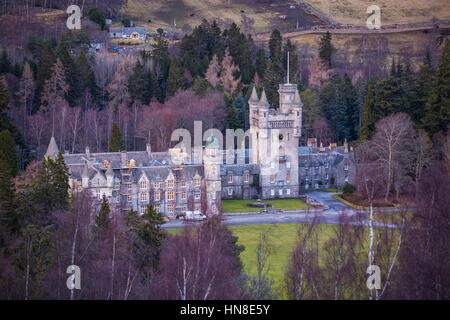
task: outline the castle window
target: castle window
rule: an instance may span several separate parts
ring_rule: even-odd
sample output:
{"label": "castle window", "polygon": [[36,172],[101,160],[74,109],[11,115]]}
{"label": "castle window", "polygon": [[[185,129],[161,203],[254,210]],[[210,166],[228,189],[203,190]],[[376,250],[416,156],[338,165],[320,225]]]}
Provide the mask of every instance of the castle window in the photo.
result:
{"label": "castle window", "polygon": [[127,201],[130,202],[132,201],[132,196],[133,195],[129,194],[127,196]]}
{"label": "castle window", "polygon": [[120,186],[119,182],[115,181],[117,182],[114,182],[114,187],[113,188],[117,190],[117,188],[118,190]]}
{"label": "castle window", "polygon": [[140,214],[142,215],[146,213],[147,211],[147,207],[145,206],[141,206],[140,209]]}
{"label": "castle window", "polygon": [[183,180],[181,182],[181,187],[186,187],[186,182],[187,181]]}
{"label": "castle window", "polygon": [[290,168],[291,166],[289,161],[287,161],[286,164],[286,168]]}
{"label": "castle window", "polygon": [[147,189],[148,185],[147,181],[146,180],[142,180],[140,183],[140,189],[145,189],[143,190]]}
{"label": "castle window", "polygon": [[130,183],[126,183],[127,190],[130,191],[132,190],[132,184]]}
{"label": "castle window", "polygon": [[271,192],[271,196],[274,196],[275,194],[275,190],[273,189],[272,188],[270,194]]}
{"label": "castle window", "polygon": [[171,179],[167,181],[167,187],[170,188],[174,188],[175,183],[173,179]]}
{"label": "castle window", "polygon": [[200,199],[200,191],[199,190],[195,190],[194,193],[194,199]]}
{"label": "castle window", "polygon": [[95,192],[97,192],[97,199],[100,200],[102,199],[101,194],[101,190],[99,189]]}
{"label": "castle window", "polygon": [[174,192],[173,191],[169,191],[168,194],[168,198],[169,202],[170,200],[174,200]]}
{"label": "castle window", "polygon": [[244,174],[244,182],[247,183],[249,182],[249,174],[245,173],[247,174]]}
{"label": "castle window", "polygon": [[212,200],[216,200],[216,193],[214,190],[212,193]]}
{"label": "castle window", "polygon": [[274,175],[272,174],[270,177],[270,183],[274,183],[275,179]]}
{"label": "castle window", "polygon": [[154,188],[157,189],[161,188],[160,187],[160,182],[155,182],[154,184]]}
{"label": "castle window", "polygon": [[186,196],[186,191],[182,191],[181,196],[182,199],[186,199],[187,195]]}
{"label": "castle window", "polygon": [[286,189],[286,194],[289,195],[290,195],[291,191],[290,189]]}
{"label": "castle window", "polygon": [[348,171],[348,167],[347,163],[344,167],[344,170],[347,171]]}
{"label": "castle window", "polygon": [[232,174],[228,174],[228,183],[232,183],[233,181],[233,175]]}
{"label": "castle window", "polygon": [[156,204],[158,205],[154,205],[155,212],[158,213],[160,212],[160,205]]}
{"label": "castle window", "polygon": [[202,181],[198,178],[194,179],[194,186],[196,187],[200,187],[200,182]]}
{"label": "castle window", "polygon": [[159,191],[155,191],[154,194],[154,200],[156,201],[160,201],[160,192]]}
{"label": "castle window", "polygon": [[140,200],[143,201],[147,201],[147,193],[144,192],[140,194]]}
{"label": "castle window", "polygon": [[173,204],[169,204],[168,207],[168,211],[169,213],[173,213],[175,208],[175,205]]}
{"label": "castle window", "polygon": [[230,188],[228,190],[228,195],[231,196],[233,195],[233,190],[234,189]]}
{"label": "castle window", "polygon": [[281,189],[279,189],[279,194],[280,196],[283,195],[283,190]]}
{"label": "castle window", "polygon": [[286,182],[288,182],[289,184],[290,180],[290,174],[289,171],[286,175]]}

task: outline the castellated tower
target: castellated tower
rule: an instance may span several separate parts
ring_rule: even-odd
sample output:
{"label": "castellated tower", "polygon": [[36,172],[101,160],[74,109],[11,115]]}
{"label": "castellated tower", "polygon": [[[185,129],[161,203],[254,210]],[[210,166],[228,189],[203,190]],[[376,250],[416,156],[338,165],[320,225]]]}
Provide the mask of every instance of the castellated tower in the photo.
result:
{"label": "castellated tower", "polygon": [[223,157],[222,150],[219,149],[219,145],[213,135],[206,144],[205,149],[205,153],[203,158],[204,166],[204,177],[205,187],[207,206],[207,212],[203,214],[209,215],[219,214],[220,210],[221,198],[221,193],[222,189],[221,184],[220,168],[223,161]]}
{"label": "castellated tower", "polygon": [[285,84],[280,84],[278,92],[280,97],[278,110],[271,108],[268,102],[264,90],[259,100],[255,87],[249,100],[250,131],[252,139],[251,148],[252,162],[258,164],[260,168],[260,174],[259,181],[261,189],[261,199],[286,198],[298,197],[299,191],[298,153],[299,141],[301,133],[302,109],[302,104],[296,84],[291,84],[289,82]]}

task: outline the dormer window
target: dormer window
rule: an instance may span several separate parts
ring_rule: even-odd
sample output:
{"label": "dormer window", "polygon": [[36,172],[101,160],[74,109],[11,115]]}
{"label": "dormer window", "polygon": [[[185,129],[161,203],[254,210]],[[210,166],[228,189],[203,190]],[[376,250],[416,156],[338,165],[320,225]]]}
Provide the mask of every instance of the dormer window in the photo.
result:
{"label": "dormer window", "polygon": [[140,189],[146,190],[148,188],[148,184],[146,180],[142,180],[140,183]]}
{"label": "dormer window", "polygon": [[170,188],[174,188],[175,182],[173,179],[171,179],[167,181],[167,187]]}

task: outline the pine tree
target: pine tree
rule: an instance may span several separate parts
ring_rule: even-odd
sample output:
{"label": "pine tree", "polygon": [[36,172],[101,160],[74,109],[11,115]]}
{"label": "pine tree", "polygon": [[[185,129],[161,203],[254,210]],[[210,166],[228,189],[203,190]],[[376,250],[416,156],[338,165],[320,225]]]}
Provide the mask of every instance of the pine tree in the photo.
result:
{"label": "pine tree", "polygon": [[319,48],[319,56],[322,62],[327,65],[330,69],[332,66],[332,56],[333,54],[336,50],[332,44],[331,42],[332,38],[331,32],[327,31],[327,33],[323,35],[323,36],[320,41]]}
{"label": "pine tree", "polygon": [[410,107],[407,113],[409,114],[411,118],[414,122],[416,126],[421,127],[423,118],[425,114],[426,103],[427,103],[430,97],[433,90],[434,76],[434,72],[431,59],[431,55],[429,50],[427,50],[424,60],[423,65],[420,67],[416,85],[413,89],[411,102]]}
{"label": "pine tree", "polygon": [[434,88],[426,105],[425,114],[423,121],[423,126],[431,138],[438,132],[441,131],[445,134],[447,133],[448,126],[450,122],[450,43],[449,39],[446,39],[442,53],[435,81]]}
{"label": "pine tree", "polygon": [[184,79],[183,74],[176,56],[174,56],[170,65],[168,78],[167,83],[167,87],[166,91],[168,96],[174,96],[176,92],[184,86]]}
{"label": "pine tree", "polygon": [[265,77],[264,76],[267,65],[267,64],[264,47],[263,46],[259,48],[257,52],[256,63],[255,62],[256,71],[261,79],[262,78]]}
{"label": "pine tree", "polygon": [[151,93],[148,92],[151,90],[151,83],[149,84],[148,74],[146,74],[140,60],[138,59],[133,69],[133,73],[130,76],[128,82],[128,89],[132,103],[133,103],[137,100],[147,105],[150,101]]}
{"label": "pine tree", "polygon": [[15,193],[13,179],[10,166],[4,159],[0,158],[0,224],[5,226],[5,229],[12,233],[15,233],[19,231],[19,221],[17,213],[15,211],[16,207],[15,202]]}
{"label": "pine tree", "polygon": [[105,17],[104,16],[101,10],[97,8],[93,8],[89,10],[88,15],[89,20],[90,20],[98,24],[101,28],[101,30],[104,30],[106,23]]}
{"label": "pine tree", "polygon": [[164,97],[162,91],[162,89],[158,80],[158,78],[156,72],[153,71],[151,74],[151,81],[152,93],[156,100],[160,103],[164,103]]}
{"label": "pine tree", "polygon": [[279,30],[275,29],[271,34],[269,41],[269,47],[270,55],[269,55],[271,62],[277,64],[281,64],[282,60],[281,53],[282,55],[282,38],[281,34]]}
{"label": "pine tree", "polygon": [[46,82],[52,75],[52,68],[56,61],[56,57],[50,44],[43,49],[36,77],[36,86],[34,104],[34,108],[33,112],[37,111],[41,105],[41,93],[44,88]]}
{"label": "pine tree", "polygon": [[263,83],[265,90],[267,98],[272,107],[275,107],[278,103],[279,99],[278,88],[279,84],[284,82],[284,73],[281,67],[281,63],[269,62],[266,70],[264,76]]}
{"label": "pine tree", "polygon": [[104,193],[103,195],[101,207],[99,213],[95,218],[97,227],[103,229],[107,229],[109,224],[109,220],[110,208],[109,203]]}
{"label": "pine tree", "polygon": [[114,123],[112,127],[110,136],[109,141],[109,145],[108,152],[117,152],[125,150],[125,148],[123,138],[118,124]]}
{"label": "pine tree", "polygon": [[35,84],[32,71],[28,62],[25,62],[23,73],[20,82],[19,99],[21,104],[25,111],[25,115],[31,115],[32,108],[32,104],[34,95]]}
{"label": "pine tree", "polygon": [[69,86],[68,92],[66,96],[66,99],[70,106],[74,106],[77,100],[80,96],[81,89],[79,83],[80,79],[80,75],[73,59],[69,52],[66,41],[61,40],[58,45],[56,49],[56,54],[57,58],[61,60],[63,67],[66,80]]}
{"label": "pine tree", "polygon": [[99,88],[97,85],[95,76],[93,71],[87,59],[85,52],[81,51],[76,61],[76,68],[79,75],[79,82],[78,87],[80,91],[80,96],[82,96],[88,91],[92,98],[95,103],[98,99],[99,93]]}
{"label": "pine tree", "polygon": [[0,56],[0,75],[2,74],[6,74],[12,71],[12,64],[7,51],[6,49],[3,49],[2,53]]}
{"label": "pine tree", "polygon": [[5,164],[9,167],[9,171],[12,177],[16,176],[18,172],[18,156],[15,143],[13,138],[8,130],[4,130],[0,132],[0,160],[5,161]]}
{"label": "pine tree", "polygon": [[[156,212],[152,204],[150,203],[147,208],[146,212],[141,217],[135,210],[130,210],[126,219],[126,224],[128,228],[129,239],[132,239],[131,247],[139,268],[146,273],[150,271],[147,268],[157,269],[161,252],[162,241],[168,236],[162,227],[165,222],[161,212]],[[145,273],[144,277],[148,276]]]}

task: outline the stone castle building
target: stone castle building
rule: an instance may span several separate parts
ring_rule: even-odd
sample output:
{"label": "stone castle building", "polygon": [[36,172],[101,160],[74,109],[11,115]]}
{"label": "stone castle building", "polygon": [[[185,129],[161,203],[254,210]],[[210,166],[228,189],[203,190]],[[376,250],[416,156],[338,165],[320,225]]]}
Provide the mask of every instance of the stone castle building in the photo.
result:
{"label": "stone castle building", "polygon": [[[88,188],[99,202],[104,194],[114,206],[127,210],[132,209],[144,214],[149,203],[169,217],[184,215],[187,210],[199,210],[208,215],[220,213],[221,199],[259,199],[294,198],[298,197],[302,188],[342,187],[345,183],[351,183],[354,178],[354,167],[352,163],[352,154],[346,143],[339,147],[333,144],[328,147],[318,146],[314,139],[309,139],[307,146],[299,146],[302,120],[302,103],[296,84],[285,83],[279,85],[279,109],[270,108],[264,89],[259,99],[254,87],[249,102],[250,129],[247,135],[250,141],[249,148],[243,147],[244,154],[238,157],[223,150],[211,138],[202,149],[201,156],[195,155],[193,163],[186,162],[187,154],[180,148],[170,149],[166,152],[152,152],[150,143],[144,151],[132,151],[91,153],[87,146],[84,154],[62,154],[70,172],[69,184],[72,190],[79,191]],[[54,157],[59,151],[53,136],[45,156]]]}

